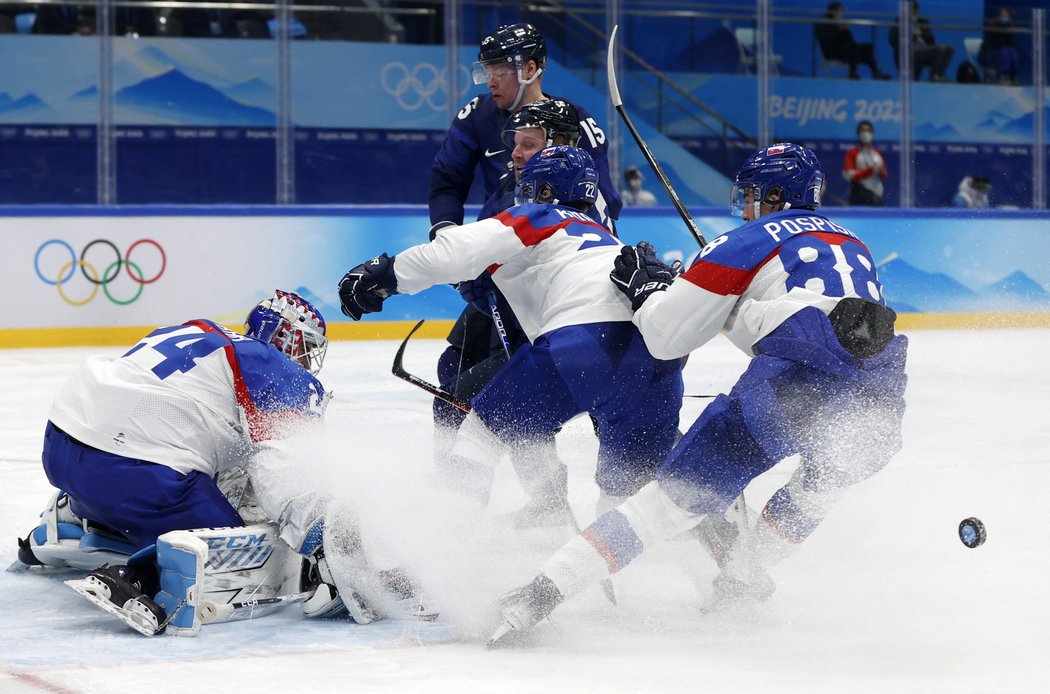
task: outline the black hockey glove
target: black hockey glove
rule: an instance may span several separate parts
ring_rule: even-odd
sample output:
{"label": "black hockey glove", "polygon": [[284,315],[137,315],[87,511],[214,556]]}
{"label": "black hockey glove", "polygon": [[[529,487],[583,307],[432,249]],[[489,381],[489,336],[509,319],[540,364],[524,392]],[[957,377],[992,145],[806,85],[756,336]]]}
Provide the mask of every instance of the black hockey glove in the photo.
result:
{"label": "black hockey glove", "polygon": [[455,286],[463,299],[474,306],[477,310],[483,313],[489,313],[488,294],[496,290],[496,287],[490,273],[486,270],[473,280],[467,280],[459,283]]}
{"label": "black hockey glove", "polygon": [[669,266],[660,261],[652,245],[643,241],[634,246],[624,246],[614,262],[614,269],[610,274],[610,279],[629,299],[633,310],[637,310],[652,293],[665,290],[683,271],[682,263],[676,260]]}
{"label": "black hockey glove", "polygon": [[357,266],[345,274],[339,284],[339,293],[342,313],[347,316],[359,321],[364,314],[381,312],[384,299],[398,293],[396,287],[396,277],[394,273],[394,258],[390,258],[385,253]]}

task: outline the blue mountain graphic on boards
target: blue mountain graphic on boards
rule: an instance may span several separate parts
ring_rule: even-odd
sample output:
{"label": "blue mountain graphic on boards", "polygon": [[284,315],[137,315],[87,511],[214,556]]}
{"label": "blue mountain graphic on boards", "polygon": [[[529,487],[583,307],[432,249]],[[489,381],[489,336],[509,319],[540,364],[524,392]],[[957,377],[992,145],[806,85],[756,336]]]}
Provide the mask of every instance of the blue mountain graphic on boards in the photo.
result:
{"label": "blue mountain graphic on boards", "polygon": [[999,281],[984,287],[977,293],[945,274],[926,272],[898,258],[879,267],[878,272],[887,303],[898,312],[966,312],[989,311],[1021,311],[1050,306],[1050,293],[1037,282],[1020,271],[1016,271]]}
{"label": "blue mountain graphic on boards", "polygon": [[48,104],[33,93],[28,93],[18,99],[12,99],[7,93],[3,94],[4,99],[0,101],[0,114],[6,114],[16,112],[44,112],[53,110]]}
{"label": "blue mountain graphic on boards", "polygon": [[1020,271],[1015,271],[1006,277],[984,288],[981,295],[996,295],[1042,305],[1050,304],[1050,293],[1037,282]]}
{"label": "blue mountain graphic on boards", "polygon": [[275,114],[268,110],[244,104],[228,97],[215,87],[192,79],[175,68],[166,72],[117,91],[115,98],[116,104],[123,108],[154,116],[162,116],[173,124],[182,125],[211,125],[274,126],[276,121]]}

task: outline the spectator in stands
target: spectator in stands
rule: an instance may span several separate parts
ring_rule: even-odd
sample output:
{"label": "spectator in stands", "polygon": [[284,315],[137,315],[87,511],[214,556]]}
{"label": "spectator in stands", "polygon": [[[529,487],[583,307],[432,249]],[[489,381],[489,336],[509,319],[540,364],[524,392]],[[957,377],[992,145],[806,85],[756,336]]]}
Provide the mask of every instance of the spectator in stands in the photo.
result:
{"label": "spectator in stands", "polygon": [[644,178],[638,168],[634,166],[630,166],[625,170],[623,175],[627,188],[621,192],[621,199],[624,205],[637,206],[652,206],[656,205],[656,198],[652,193],[642,188]]}
{"label": "spectator in stands", "polygon": [[847,152],[844,160],[843,175],[850,183],[849,202],[850,206],[882,206],[884,189],[883,182],[888,176],[882,153],[873,145],[874,133],[873,123],[865,120],[859,123],[856,130],[858,144]]}
{"label": "spectator in stands", "polygon": [[[954,54],[954,48],[949,45],[936,43],[928,19],[919,15],[919,3],[915,0],[910,3],[911,10],[912,56],[913,79],[918,80],[923,70],[929,68],[931,82],[948,82],[946,73]],[[900,55],[899,28],[900,20],[899,16],[889,31],[889,41],[895,52],[895,57],[898,68],[900,64]]]}
{"label": "spectator in stands", "polygon": [[966,208],[981,209],[990,207],[990,194],[992,186],[988,178],[983,176],[965,176],[959,184],[957,192],[951,202],[951,206],[959,208]]}
{"label": "spectator in stands", "polygon": [[997,81],[1002,84],[1017,84],[1019,61],[1018,51],[1013,34],[1013,9],[1007,6],[999,9],[995,17],[989,19],[985,26],[979,60],[985,70],[986,82]]}
{"label": "spectator in stands", "polygon": [[825,60],[838,60],[849,64],[849,79],[856,79],[860,77],[857,68],[860,63],[868,66],[874,79],[889,79],[889,76],[879,70],[874,54],[874,49],[872,43],[859,43],[855,41],[850,28],[844,19],[844,8],[842,2],[831,2],[822,20],[816,24],[815,34]]}

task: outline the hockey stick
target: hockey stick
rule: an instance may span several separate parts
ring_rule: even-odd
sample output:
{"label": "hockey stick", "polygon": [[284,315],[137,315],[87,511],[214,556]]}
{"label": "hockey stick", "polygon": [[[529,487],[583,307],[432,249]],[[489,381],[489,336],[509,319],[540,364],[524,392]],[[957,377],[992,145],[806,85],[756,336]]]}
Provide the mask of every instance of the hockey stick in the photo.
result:
{"label": "hockey stick", "polygon": [[607,73],[609,85],[610,97],[613,105],[641,150],[643,155],[669,196],[674,206],[680,215],[694,238],[702,249],[707,244],[695,221],[688,212],[661,166],[650,149],[633,124],[624,107],[619,91],[615,74],[614,51],[615,40],[618,29],[618,25],[613,28],[609,41],[607,55]]}
{"label": "hockey stick", "polygon": [[314,590],[286,595],[267,598],[251,599],[246,601],[223,604],[211,602],[202,602],[199,606],[202,625],[231,618],[234,613],[249,610],[253,610],[258,607],[277,605],[286,605],[305,601],[314,595]]}
{"label": "hockey stick", "polygon": [[496,296],[494,291],[489,291],[486,296],[490,311],[491,317],[493,321],[500,339],[503,349],[508,359],[511,357],[511,351],[506,330],[498,308]]}
{"label": "hockey stick", "polygon": [[411,374],[404,369],[402,363],[404,353],[407,343],[412,336],[423,324],[426,320],[420,320],[405,338],[397,351],[392,367],[392,373],[397,377],[419,387],[439,399],[454,406],[468,414],[471,410],[469,403],[464,402],[454,395]]}

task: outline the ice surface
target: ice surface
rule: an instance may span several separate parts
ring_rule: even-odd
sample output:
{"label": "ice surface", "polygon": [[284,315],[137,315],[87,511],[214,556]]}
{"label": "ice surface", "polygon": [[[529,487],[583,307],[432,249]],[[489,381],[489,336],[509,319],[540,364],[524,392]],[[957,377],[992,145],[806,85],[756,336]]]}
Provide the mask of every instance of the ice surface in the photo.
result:
{"label": "ice surface", "polygon": [[[205,626],[198,638],[141,637],[79,598],[60,579],[78,576],[0,573],[0,692],[316,692],[343,691],[450,692],[1041,692],[1050,690],[1050,558],[1045,539],[1045,498],[1050,486],[1050,331],[914,332],[911,337],[904,449],[883,472],[852,490],[797,554],[772,570],[779,590],[759,608],[710,616],[698,612],[715,572],[714,564],[691,542],[673,542],[651,549],[614,579],[620,605],[611,607],[596,586],[564,605],[519,649],[485,650],[495,596],[530,579],[538,565],[568,535],[537,530],[518,536],[496,522],[524,499],[506,463],[499,466],[494,501],[481,519],[439,492],[431,473],[430,401],[423,392],[389,375],[395,342],[336,342],[329,351],[323,379],[335,392],[325,435],[305,454],[304,470],[360,511],[366,539],[384,561],[407,565],[442,604],[445,616],[434,624],[392,620],[361,627],[345,621],[306,622],[294,607],[258,620]],[[94,349],[0,350],[0,567],[16,558],[15,537],[31,530],[51,491],[38,460],[50,400],[71,370]],[[595,442],[587,421],[574,421],[559,435],[559,452],[570,467],[570,498],[582,523],[590,521],[597,494],[593,484]],[[686,371],[687,394],[727,390],[746,360],[720,337],[691,358]],[[405,368],[431,379],[440,341],[412,340]],[[955,535],[958,522],[969,516],[979,516],[989,529],[985,546],[966,549]],[[789,460],[748,488],[749,502],[756,508],[791,472]],[[687,398],[682,421],[691,423],[706,401]]]}

